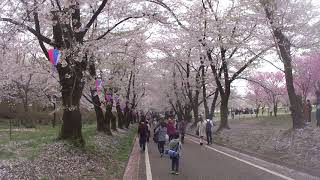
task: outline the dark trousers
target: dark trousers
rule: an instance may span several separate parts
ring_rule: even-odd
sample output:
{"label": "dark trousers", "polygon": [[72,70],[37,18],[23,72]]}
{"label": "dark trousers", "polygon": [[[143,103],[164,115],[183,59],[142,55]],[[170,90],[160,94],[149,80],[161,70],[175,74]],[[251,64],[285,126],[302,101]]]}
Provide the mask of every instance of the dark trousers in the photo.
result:
{"label": "dark trousers", "polygon": [[140,138],[139,140],[140,148],[144,151],[145,151],[146,141],[146,139],[144,138]]}
{"label": "dark trousers", "polygon": [[149,140],[151,133],[150,135],[150,130],[148,130],[148,133],[146,141],[149,142]]}
{"label": "dark trousers", "polygon": [[172,171],[177,171],[178,173],[179,169],[179,157],[173,157],[171,158],[172,162]]}
{"label": "dark trousers", "polygon": [[184,138],[185,134],[183,133],[181,133],[181,143],[184,143]]}
{"label": "dark trousers", "polygon": [[212,132],[210,131],[208,132],[207,130],[206,134],[207,138],[207,142],[208,144],[212,144]]}
{"label": "dark trousers", "polygon": [[163,154],[164,153],[164,149],[165,141],[158,141],[158,149],[160,154]]}
{"label": "dark trousers", "polygon": [[169,135],[169,142],[172,140],[174,135]]}

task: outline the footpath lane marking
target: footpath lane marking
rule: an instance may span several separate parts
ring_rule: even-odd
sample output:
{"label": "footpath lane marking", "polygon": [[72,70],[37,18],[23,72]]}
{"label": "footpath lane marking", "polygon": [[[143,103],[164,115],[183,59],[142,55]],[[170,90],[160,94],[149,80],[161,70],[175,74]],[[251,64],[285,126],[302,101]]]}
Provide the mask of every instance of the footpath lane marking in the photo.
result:
{"label": "footpath lane marking", "polygon": [[146,142],[145,153],[145,157],[146,171],[146,176],[147,180],[152,180],[152,176],[150,163],[148,151],[148,146]]}
{"label": "footpath lane marking", "polygon": [[[260,166],[247,161],[234,156],[227,153],[221,151],[209,146],[205,145],[206,148],[210,149],[227,156],[242,162],[252,166],[256,168],[260,169],[274,175],[284,179],[287,180],[294,180],[294,179],[278,173],[273,171]],[[186,138],[189,140],[197,144],[199,143],[193,139],[190,138]]]}

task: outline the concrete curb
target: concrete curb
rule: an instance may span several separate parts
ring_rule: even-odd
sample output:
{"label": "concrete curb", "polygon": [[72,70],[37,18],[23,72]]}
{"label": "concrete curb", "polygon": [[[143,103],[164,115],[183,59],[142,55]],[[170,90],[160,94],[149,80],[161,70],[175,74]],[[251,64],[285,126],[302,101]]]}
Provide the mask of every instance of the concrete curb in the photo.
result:
{"label": "concrete curb", "polygon": [[141,153],[139,151],[139,145],[138,141],[139,141],[137,136],[135,136],[135,138],[133,146],[130,154],[129,159],[126,166],[124,174],[122,179],[125,180],[137,180],[139,179],[139,175],[140,157]]}

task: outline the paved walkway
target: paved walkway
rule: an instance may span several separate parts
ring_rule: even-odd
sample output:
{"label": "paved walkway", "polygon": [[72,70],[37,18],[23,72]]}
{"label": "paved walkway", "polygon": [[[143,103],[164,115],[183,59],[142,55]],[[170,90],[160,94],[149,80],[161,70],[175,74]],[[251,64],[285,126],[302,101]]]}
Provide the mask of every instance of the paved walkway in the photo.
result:
{"label": "paved walkway", "polygon": [[[233,151],[229,149],[213,145],[211,146],[200,146],[198,143],[198,139],[190,136],[187,136],[182,148],[182,155],[180,161],[180,175],[171,175],[170,172],[171,160],[167,157],[160,158],[156,144],[151,141],[148,145],[148,153],[141,153],[139,173],[139,179],[154,180],[291,180],[295,179],[300,180],[320,180],[320,177],[315,177],[274,164]],[[150,168],[148,167],[150,162]]]}

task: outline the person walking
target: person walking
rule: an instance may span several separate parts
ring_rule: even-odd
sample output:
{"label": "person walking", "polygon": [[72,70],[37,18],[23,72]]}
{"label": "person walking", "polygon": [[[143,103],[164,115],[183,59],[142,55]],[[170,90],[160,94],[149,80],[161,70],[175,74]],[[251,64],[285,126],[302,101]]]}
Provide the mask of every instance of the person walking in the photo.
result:
{"label": "person walking", "polygon": [[180,123],[179,121],[179,129],[178,127],[180,135],[182,137],[180,137],[182,145],[183,143],[184,145],[184,139],[186,128],[186,122],[183,118]]}
{"label": "person walking", "polygon": [[175,129],[173,120],[170,118],[169,119],[167,125],[167,132],[169,137],[169,141],[171,141],[173,137],[176,132],[176,129]]}
{"label": "person walking", "polygon": [[157,140],[158,148],[161,158],[162,157],[164,153],[164,147],[166,140],[167,130],[165,122],[162,121],[155,131],[156,136]]}
{"label": "person walking", "polygon": [[207,119],[206,122],[206,133],[207,141],[207,145],[212,144],[212,139],[213,125],[214,125],[212,121],[209,119]]}
{"label": "person walking", "polygon": [[197,123],[197,129],[200,142],[201,147],[203,144],[203,138],[206,133],[206,125],[202,117],[201,115],[199,119],[201,120]]}
{"label": "person walking", "polygon": [[168,153],[170,157],[171,161],[171,174],[179,175],[179,162],[181,154],[181,144],[179,140],[179,134],[178,132],[174,134],[172,139],[169,144],[169,153]]}
{"label": "person walking", "polygon": [[143,120],[142,122],[141,120],[139,127],[138,126],[139,141],[140,147],[143,153],[145,151],[145,147],[148,133],[148,130],[146,125]]}

